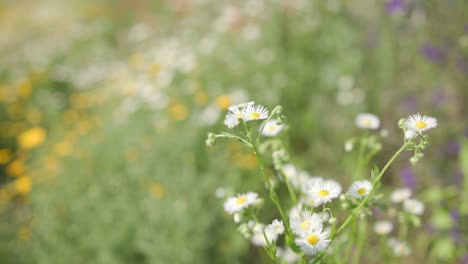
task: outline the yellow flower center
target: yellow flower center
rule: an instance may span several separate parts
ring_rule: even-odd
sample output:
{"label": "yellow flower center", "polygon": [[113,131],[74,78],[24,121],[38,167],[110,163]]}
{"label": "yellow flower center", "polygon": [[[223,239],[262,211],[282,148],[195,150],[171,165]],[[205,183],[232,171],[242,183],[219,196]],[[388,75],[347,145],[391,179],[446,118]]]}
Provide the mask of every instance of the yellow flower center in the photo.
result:
{"label": "yellow flower center", "polygon": [[306,240],[307,240],[307,242],[311,245],[316,245],[319,241],[320,240],[318,236],[314,234],[312,234],[308,236]]}
{"label": "yellow flower center", "polygon": [[256,112],[252,113],[251,112],[250,116],[252,119],[256,119],[260,117],[260,113]]}
{"label": "yellow flower center", "polygon": [[371,123],[370,119],[364,119],[362,122],[364,126],[370,126],[371,124]]}
{"label": "yellow flower center", "polygon": [[365,188],[361,188],[359,189],[358,189],[357,193],[360,195],[365,195],[367,192]]}
{"label": "yellow flower center", "polygon": [[321,197],[325,197],[329,195],[329,191],[324,189],[322,191],[321,189],[318,193],[319,196]]}
{"label": "yellow flower center", "polygon": [[236,201],[237,206],[238,205],[241,205],[247,202],[247,198],[245,197],[238,197]]}
{"label": "yellow flower center", "polygon": [[311,224],[310,221],[305,221],[301,223],[301,229],[305,231],[309,228]]}
{"label": "yellow flower center", "polygon": [[236,114],[236,116],[238,119],[242,119],[244,115],[244,114],[240,112]]}
{"label": "yellow flower center", "polygon": [[423,121],[417,121],[415,125],[418,129],[423,129],[427,127],[427,123]]}

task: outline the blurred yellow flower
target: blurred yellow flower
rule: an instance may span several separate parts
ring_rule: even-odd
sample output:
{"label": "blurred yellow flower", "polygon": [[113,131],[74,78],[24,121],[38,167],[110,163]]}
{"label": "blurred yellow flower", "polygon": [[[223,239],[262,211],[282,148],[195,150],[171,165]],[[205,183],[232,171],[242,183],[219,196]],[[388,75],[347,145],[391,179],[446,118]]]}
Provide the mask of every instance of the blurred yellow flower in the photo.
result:
{"label": "blurred yellow flower", "polygon": [[163,197],[164,197],[165,193],[165,189],[163,185],[158,183],[157,184],[153,184],[151,187],[151,192],[153,195],[155,197],[159,199]]}
{"label": "blurred yellow flower", "polygon": [[188,114],[188,110],[186,106],[177,102],[169,107],[169,111],[171,115],[172,118],[176,120],[184,120],[187,118]]}
{"label": "blurred yellow flower", "polygon": [[71,154],[73,150],[73,147],[70,141],[65,141],[55,144],[54,148],[54,152],[59,156],[66,156]]}
{"label": "blurred yellow flower", "polygon": [[76,93],[72,95],[71,95],[69,99],[70,105],[74,108],[78,109],[82,109],[86,108],[90,106],[90,99],[86,94],[82,93]]}
{"label": "blurred yellow flower", "polygon": [[229,106],[233,104],[233,103],[230,97],[226,95],[221,95],[223,96],[218,96],[215,100],[218,107],[222,109],[228,109]]}
{"label": "blurred yellow flower", "polygon": [[16,190],[19,194],[24,195],[28,194],[31,190],[32,188],[32,184],[31,179],[27,176],[22,176],[18,178],[15,183]]}
{"label": "blurred yellow flower", "polygon": [[152,63],[148,68],[148,73],[153,77],[157,77],[159,74],[161,70],[161,65],[157,63]]}
{"label": "blurred yellow flower", "polygon": [[20,240],[25,241],[29,240],[31,235],[31,229],[27,226],[22,226],[18,231],[18,236]]}
{"label": "blurred yellow flower", "polygon": [[26,80],[22,82],[18,85],[18,96],[23,98],[27,97],[31,94],[32,90],[32,85],[31,81],[27,80]]}
{"label": "blurred yellow flower", "polygon": [[6,170],[7,172],[7,174],[14,176],[19,176],[25,173],[25,165],[23,160],[18,159],[16,160],[15,160],[9,164]]}
{"label": "blurred yellow flower", "polygon": [[12,154],[10,150],[8,149],[0,149],[0,165],[2,165],[8,163],[11,159],[12,158]]}
{"label": "blurred yellow flower", "polygon": [[140,53],[135,53],[131,55],[129,59],[129,63],[130,65],[135,67],[139,66],[143,63],[144,59],[143,55]]}
{"label": "blurred yellow flower", "polygon": [[40,145],[45,141],[46,137],[46,132],[43,128],[39,127],[34,127],[20,134],[17,139],[19,146],[24,149],[31,149],[36,147]]}
{"label": "blurred yellow flower", "polygon": [[205,105],[207,103],[208,99],[208,97],[206,93],[200,90],[195,93],[195,102],[199,105]]}

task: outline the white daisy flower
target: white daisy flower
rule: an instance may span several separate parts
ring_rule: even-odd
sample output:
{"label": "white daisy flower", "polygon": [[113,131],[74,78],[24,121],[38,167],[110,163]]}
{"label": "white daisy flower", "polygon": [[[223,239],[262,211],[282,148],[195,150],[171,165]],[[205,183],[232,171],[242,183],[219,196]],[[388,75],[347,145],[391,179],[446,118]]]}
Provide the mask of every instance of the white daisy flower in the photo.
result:
{"label": "white daisy flower", "polygon": [[402,188],[394,190],[391,194],[390,199],[390,200],[395,203],[400,203],[410,198],[412,194],[412,192],[410,189],[406,188]]}
{"label": "white daisy flower", "polygon": [[338,182],[327,180],[329,181],[315,181],[311,184],[308,186],[307,193],[312,199],[317,200],[317,202],[321,204],[329,202],[333,199],[337,198],[340,194],[342,189],[340,185],[336,183]]}
{"label": "white daisy flower", "polygon": [[[276,241],[278,237],[278,235],[276,231],[270,228],[266,227],[262,224],[256,224],[253,229],[253,234],[251,238],[251,243],[255,245],[256,246],[267,246],[270,242],[270,244]],[[268,240],[268,243],[265,239],[265,235]]]}
{"label": "white daisy flower", "polygon": [[300,238],[296,239],[296,243],[300,248],[303,251],[308,255],[313,255],[326,249],[329,245],[330,241],[329,237],[330,233],[329,229],[323,230],[323,227],[317,229],[311,230],[300,237]]}
{"label": "white daisy flower", "polygon": [[309,196],[303,196],[300,198],[300,202],[309,207],[314,208],[315,208],[321,205],[318,201],[319,200],[315,200]]}
{"label": "white daisy flower", "polygon": [[297,169],[293,164],[289,163],[285,164],[284,164],[281,169],[284,175],[287,179],[289,181],[290,181],[297,176]]}
{"label": "white daisy flower", "polygon": [[283,234],[285,229],[284,225],[282,220],[280,220],[274,219],[272,223],[267,227],[270,228],[276,232],[279,235]]}
{"label": "white daisy flower", "polygon": [[362,198],[368,195],[372,188],[372,185],[370,181],[366,180],[361,180],[359,181],[355,181],[350,187],[348,191],[349,195],[350,195],[355,198]]}
{"label": "white daisy flower", "polygon": [[225,124],[230,129],[235,127],[239,124],[239,120],[236,116],[236,115],[232,113],[228,113],[225,118],[224,122],[222,123]]}
{"label": "white daisy flower", "polygon": [[290,219],[296,218],[299,217],[302,209],[303,205],[300,201],[296,206],[294,206],[289,210],[288,215]]}
{"label": "white daisy flower", "polygon": [[298,216],[291,218],[290,224],[293,232],[294,233],[298,235],[303,235],[314,230],[319,229],[321,230],[323,227],[323,221],[320,216],[319,214],[313,213],[308,210],[306,210],[301,212]]}
{"label": "white daisy flower", "polygon": [[414,138],[418,135],[417,134],[415,131],[411,130],[408,130],[406,131],[405,132],[405,138],[409,140]]}
{"label": "white daisy flower", "polygon": [[380,120],[376,115],[368,113],[362,113],[358,115],[357,116],[355,122],[357,126],[358,127],[364,129],[375,129],[379,128],[380,124]]}
{"label": "white daisy flower", "polygon": [[262,131],[262,135],[266,137],[273,137],[280,133],[282,130],[284,126],[284,124],[278,124],[279,120],[277,119],[272,119],[265,123]]}
{"label": "white daisy flower", "polygon": [[249,192],[245,194],[239,194],[235,197],[229,197],[225,203],[224,202],[224,207],[225,211],[231,214],[238,212],[250,206],[251,205],[256,203],[258,199],[258,194],[253,192]]}
{"label": "white daisy flower", "polygon": [[384,220],[380,221],[377,221],[374,226],[374,231],[379,235],[387,235],[393,230],[393,226],[392,222]]}
{"label": "white daisy flower", "polygon": [[298,181],[298,185],[301,187],[301,191],[306,195],[309,189],[309,188],[315,184],[322,184],[326,181],[321,177],[315,176],[314,177],[310,176],[311,175],[304,171],[304,174],[300,173],[304,176],[303,177],[299,183]]}
{"label": "white daisy flower", "polygon": [[393,239],[389,239],[388,243],[391,248],[396,256],[406,256],[410,255],[411,251],[407,244],[404,242],[391,238]]}
{"label": "white daisy flower", "polygon": [[405,200],[403,204],[403,209],[406,211],[415,215],[420,215],[423,213],[424,209],[425,208],[423,203],[415,199],[407,199],[409,200]]}
{"label": "white daisy flower", "polygon": [[245,109],[244,113],[245,113],[244,121],[248,121],[264,119],[268,118],[268,111],[264,106],[260,105],[248,105]]}
{"label": "white daisy flower", "polygon": [[281,248],[277,248],[277,252],[276,256],[283,261],[284,261],[287,263],[295,263],[300,260],[300,255],[296,253],[290,248],[287,246],[286,245],[285,249]]}
{"label": "white daisy flower", "polygon": [[409,117],[405,120],[405,127],[408,129],[420,134],[425,131],[436,127],[437,125],[437,119],[433,117],[425,116],[426,115],[423,116],[418,113]]}

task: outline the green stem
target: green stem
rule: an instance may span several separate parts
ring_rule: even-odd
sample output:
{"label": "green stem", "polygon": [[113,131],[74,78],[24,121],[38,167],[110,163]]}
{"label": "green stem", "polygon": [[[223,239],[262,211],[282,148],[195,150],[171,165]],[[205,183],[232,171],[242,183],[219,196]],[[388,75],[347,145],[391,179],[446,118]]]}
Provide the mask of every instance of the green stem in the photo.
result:
{"label": "green stem", "polygon": [[359,229],[356,246],[356,250],[353,256],[351,264],[358,264],[360,259],[364,244],[366,236],[366,232],[367,224],[365,218],[359,226]]}
{"label": "green stem", "polygon": [[402,147],[397,151],[387,163],[382,170],[375,180],[372,185],[372,188],[370,192],[353,211],[351,214],[345,221],[338,229],[336,233],[332,234],[331,239],[332,240],[345,228],[356,218],[361,209],[373,195],[376,189],[376,188],[380,182],[380,180],[389,167],[395,160],[405,149],[409,142],[409,141],[404,143]]}
{"label": "green stem", "polygon": [[356,238],[357,234],[357,222],[353,222],[352,229],[352,233],[350,239],[350,241],[348,241],[348,244],[344,258],[344,261],[347,262],[350,260],[352,249],[355,243]]}
{"label": "green stem", "polygon": [[294,206],[297,205],[297,197],[289,181],[285,175],[280,171],[277,172],[282,176],[283,180],[284,181],[286,185],[292,202]]}

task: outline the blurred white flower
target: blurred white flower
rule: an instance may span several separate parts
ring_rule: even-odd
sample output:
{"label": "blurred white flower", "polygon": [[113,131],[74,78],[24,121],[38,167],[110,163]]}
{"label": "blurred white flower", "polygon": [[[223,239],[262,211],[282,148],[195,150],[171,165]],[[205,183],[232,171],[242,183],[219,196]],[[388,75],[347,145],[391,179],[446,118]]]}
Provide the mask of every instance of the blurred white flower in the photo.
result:
{"label": "blurred white flower", "polygon": [[403,209],[406,211],[415,215],[420,215],[423,213],[424,209],[424,204],[421,202],[415,199],[407,199],[409,200],[405,200],[403,204]]}
{"label": "blurred white flower", "polygon": [[269,226],[266,227],[262,224],[256,224],[253,229],[253,235],[251,238],[252,245],[253,244],[257,246],[267,246],[267,242],[265,238],[265,236],[268,240],[268,243],[272,244],[271,243],[277,240],[278,236],[278,233],[274,230],[268,227]]}
{"label": "blurred white flower", "polygon": [[283,234],[285,229],[284,225],[282,220],[280,220],[274,219],[272,223],[267,227],[270,228],[276,232],[279,235]]}
{"label": "blurred white flower", "polygon": [[391,193],[390,200],[395,203],[400,203],[410,198],[412,194],[411,190],[407,188],[399,188],[401,189],[396,189]]}
{"label": "blurred white flower", "polygon": [[241,211],[245,208],[249,207],[251,205],[256,203],[258,199],[258,194],[253,192],[248,192],[250,193],[243,194],[239,194],[235,197],[229,197],[225,203],[224,204],[224,208],[227,213],[232,214]]}
{"label": "blurred white flower", "polygon": [[262,130],[262,135],[266,137],[273,137],[280,133],[282,130],[284,126],[284,124],[278,124],[279,120],[277,119],[272,119],[267,121]]}
{"label": "blurred white flower", "polygon": [[391,247],[393,251],[396,256],[408,256],[411,252],[410,248],[409,248],[405,242],[400,241],[393,238],[390,238],[388,242],[389,246]]}
{"label": "blurred white flower", "polygon": [[374,226],[374,230],[376,234],[381,235],[387,235],[393,230],[393,226],[392,222],[384,220],[380,221],[377,221]]}
{"label": "blurred white flower", "polygon": [[368,113],[362,113],[358,115],[357,116],[355,122],[357,126],[358,127],[364,129],[377,129],[380,125],[380,120],[376,115]]}

